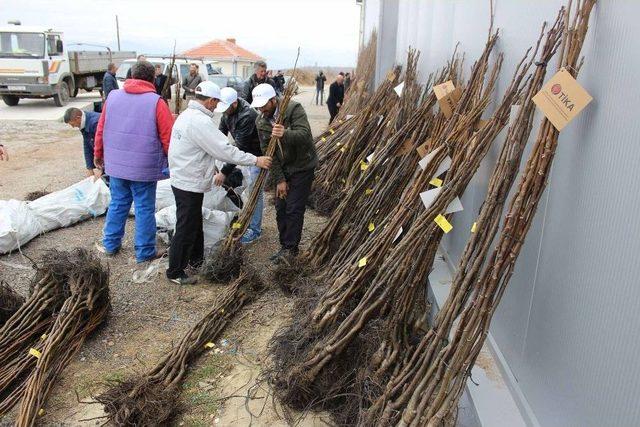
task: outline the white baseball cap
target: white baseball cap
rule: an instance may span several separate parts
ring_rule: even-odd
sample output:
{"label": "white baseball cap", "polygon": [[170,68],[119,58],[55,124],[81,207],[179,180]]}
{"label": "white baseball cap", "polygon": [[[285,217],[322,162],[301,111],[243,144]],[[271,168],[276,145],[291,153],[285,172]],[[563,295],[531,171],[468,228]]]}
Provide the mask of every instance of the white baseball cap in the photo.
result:
{"label": "white baseball cap", "polygon": [[221,99],[220,90],[219,86],[213,82],[207,81],[199,83],[195,90],[195,95],[200,95],[211,98]]}
{"label": "white baseball cap", "polygon": [[252,90],[252,94],[253,100],[251,104],[252,107],[257,108],[263,107],[269,100],[276,96],[275,90],[269,83],[263,83],[258,85]]}
{"label": "white baseball cap", "polygon": [[236,90],[230,87],[225,87],[220,90],[220,100],[215,110],[216,112],[223,113],[235,102],[238,98]]}

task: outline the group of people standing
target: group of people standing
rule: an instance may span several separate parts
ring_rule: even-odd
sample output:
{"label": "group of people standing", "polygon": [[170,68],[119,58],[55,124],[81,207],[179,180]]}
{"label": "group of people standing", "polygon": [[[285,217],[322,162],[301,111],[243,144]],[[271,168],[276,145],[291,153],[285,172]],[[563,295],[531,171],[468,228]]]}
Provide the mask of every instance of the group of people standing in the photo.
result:
{"label": "group of people standing", "polygon": [[[105,97],[102,113],[85,112],[74,108],[67,109],[64,121],[83,132],[87,173],[98,177],[103,173],[109,176],[111,199],[105,222],[103,237],[96,248],[108,256],[115,256],[121,249],[128,213],[133,202],[135,213],[135,256],[138,263],[150,261],[163,255],[156,247],[155,203],[157,181],[169,178],[176,203],[176,226],[169,250],[169,266],[166,273],[169,280],[181,285],[196,283],[195,275],[188,273],[201,265],[204,255],[204,243],[202,209],[204,194],[215,186],[225,185],[237,169],[237,165],[249,167],[248,191],[252,189],[261,169],[268,169],[276,190],[276,220],[279,233],[280,249],[270,258],[275,262],[298,253],[306,205],[318,160],[307,116],[301,104],[292,100],[284,111],[280,111],[281,99],[277,92],[275,79],[268,78],[265,62],[258,63],[243,92],[239,95],[234,88],[219,88],[214,82],[200,81],[194,88],[186,110],[175,118],[158,92],[158,70],[142,57],[131,68],[131,77],[126,80],[122,89],[112,89]],[[262,192],[250,225],[240,243],[248,244],[260,239],[262,232],[263,197]],[[272,136],[278,137],[281,143],[273,158],[262,155]],[[218,125],[213,121],[214,111],[223,114]],[[233,136],[236,145],[229,144],[228,134]],[[225,165],[218,169],[216,161]]]}
{"label": "group of people standing", "polygon": [[[326,102],[329,111],[330,117],[329,123],[333,122],[344,102],[344,97],[350,86],[351,82],[351,74],[349,73],[340,72],[336,77],[329,87],[329,95]],[[322,70],[320,70],[315,78],[316,87],[315,98],[316,105],[323,105],[324,91],[324,86],[327,79]]]}

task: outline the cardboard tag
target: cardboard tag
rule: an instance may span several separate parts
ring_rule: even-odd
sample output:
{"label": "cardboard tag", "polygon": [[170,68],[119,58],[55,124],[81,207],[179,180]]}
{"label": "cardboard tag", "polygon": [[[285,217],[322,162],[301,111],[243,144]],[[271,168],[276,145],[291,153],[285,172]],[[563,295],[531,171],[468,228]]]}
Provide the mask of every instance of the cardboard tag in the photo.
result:
{"label": "cardboard tag", "polygon": [[435,94],[441,111],[442,111],[446,118],[450,118],[453,114],[456,105],[462,95],[462,92],[460,88],[456,88],[451,80],[433,87],[434,94]]}
{"label": "cardboard tag", "polygon": [[28,354],[38,359],[42,356],[42,353],[36,349],[32,348],[31,347],[28,353]]}
{"label": "cardboard tag", "polygon": [[471,233],[475,233],[477,230],[477,222],[474,222],[471,228]]}
{"label": "cardboard tag", "polygon": [[390,70],[387,74],[387,79],[392,82],[395,80],[396,76],[394,71],[392,70]]}
{"label": "cardboard tag", "polygon": [[404,87],[404,81],[398,85],[393,89],[400,98]]}
{"label": "cardboard tag", "polygon": [[477,124],[476,126],[476,130],[480,130],[486,126],[489,122],[489,120],[480,119]]}
{"label": "cardboard tag", "polygon": [[444,182],[440,179],[438,178],[434,178],[428,183],[435,186],[436,187],[441,187],[443,183]]}
{"label": "cardboard tag", "polygon": [[446,233],[450,232],[453,227],[447,220],[446,217],[441,214],[439,214],[434,220],[435,223]]}
{"label": "cardboard tag", "polygon": [[373,222],[370,222],[368,226],[368,230],[369,232],[373,232],[375,230],[375,226]]}
{"label": "cardboard tag", "polygon": [[442,148],[444,146],[440,146],[422,158],[418,163],[422,170],[424,170],[433,159],[439,152]]}
{"label": "cardboard tag", "polygon": [[448,214],[458,212],[464,210],[463,206],[459,198],[460,197],[456,197],[448,206],[445,211],[445,215]]}
{"label": "cardboard tag", "polygon": [[593,100],[589,94],[571,75],[567,70],[563,68],[554,75],[532,99],[534,103],[538,106],[545,116],[553,125],[559,132],[569,123]]}
{"label": "cardboard tag", "polygon": [[429,209],[431,205],[440,193],[442,189],[441,187],[433,189],[420,193],[420,197],[426,209]]}
{"label": "cardboard tag", "polygon": [[421,158],[425,157],[428,153],[427,151],[427,147],[431,144],[431,138],[428,138],[427,141],[416,148],[416,150],[418,154],[420,157]]}
{"label": "cardboard tag", "polygon": [[367,264],[367,259],[365,256],[358,261],[358,267],[362,268],[363,267]]}

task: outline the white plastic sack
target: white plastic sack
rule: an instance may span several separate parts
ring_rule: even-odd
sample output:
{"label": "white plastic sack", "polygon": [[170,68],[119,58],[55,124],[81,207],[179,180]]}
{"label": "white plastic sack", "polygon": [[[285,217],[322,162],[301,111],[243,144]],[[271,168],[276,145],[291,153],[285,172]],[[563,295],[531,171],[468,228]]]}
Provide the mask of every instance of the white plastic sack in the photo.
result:
{"label": "white plastic sack", "polygon": [[[203,207],[203,221],[204,243],[205,248],[207,249],[212,247],[226,236],[228,232],[230,224],[234,216],[234,212],[225,212],[217,210],[213,210]],[[165,243],[169,243],[166,232],[174,233],[176,220],[176,205],[162,209],[156,213],[156,226]]]}
{"label": "white plastic sack", "polygon": [[51,193],[31,202],[17,201],[19,200],[0,201],[0,255],[19,248],[38,235],[58,228],[65,227],[86,219],[104,214],[110,202],[110,194],[108,188],[102,180],[95,181],[90,177],[65,189]]}

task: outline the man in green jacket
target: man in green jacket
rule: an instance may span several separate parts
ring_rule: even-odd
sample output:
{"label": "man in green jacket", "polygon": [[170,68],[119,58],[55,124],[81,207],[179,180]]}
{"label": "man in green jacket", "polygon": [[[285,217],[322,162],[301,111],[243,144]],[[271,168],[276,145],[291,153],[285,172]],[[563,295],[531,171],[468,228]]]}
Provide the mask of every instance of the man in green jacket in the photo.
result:
{"label": "man in green jacket", "polygon": [[[283,256],[297,256],[301,236],[307,200],[310,193],[318,160],[309,123],[302,105],[292,100],[283,113],[279,108],[281,102],[272,86],[265,83],[255,87],[252,92],[253,99],[251,106],[258,109],[261,113],[257,118],[256,123],[262,151],[265,152],[272,134],[280,139],[280,144],[276,149],[270,172],[271,178],[276,185],[276,217],[281,249],[270,258],[277,263]],[[282,124],[275,124],[280,114],[284,114]]]}

